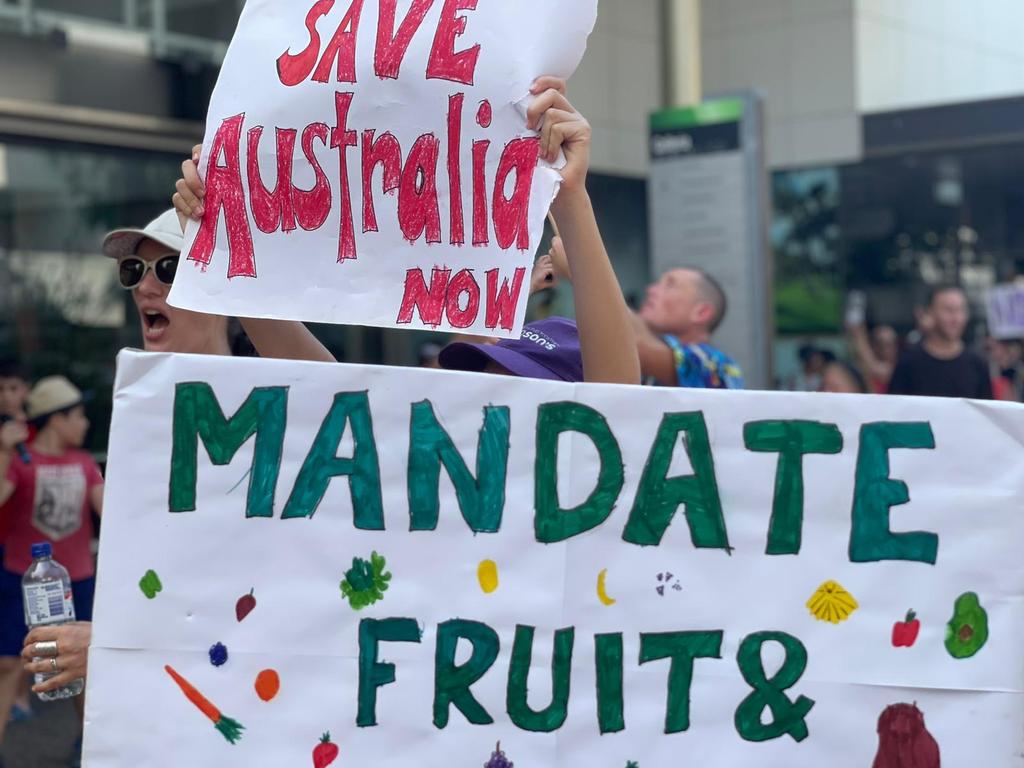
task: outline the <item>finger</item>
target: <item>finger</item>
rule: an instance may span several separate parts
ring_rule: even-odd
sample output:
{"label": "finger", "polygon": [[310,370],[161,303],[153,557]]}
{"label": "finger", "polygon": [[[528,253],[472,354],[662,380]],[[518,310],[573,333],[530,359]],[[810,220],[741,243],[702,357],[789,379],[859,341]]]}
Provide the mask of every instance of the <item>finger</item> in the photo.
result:
{"label": "finger", "polygon": [[205,187],[199,176],[197,163],[191,160],[187,160],[182,163],[183,180],[197,198],[203,198],[205,195]]}
{"label": "finger", "polygon": [[[553,161],[557,154],[558,149],[565,138],[566,134],[564,130],[560,132],[560,139],[552,134],[558,126],[563,126],[568,123],[575,123],[581,121],[581,116],[574,112],[568,112],[563,110],[552,108],[545,113],[543,125],[541,132],[541,144],[543,156],[549,161]],[[551,143],[554,139],[558,139],[558,143],[552,148]]]}
{"label": "finger", "polygon": [[195,195],[189,187],[184,179],[179,179],[176,183],[176,195],[184,207],[184,212],[188,215],[197,220],[201,219],[203,212],[203,207],[201,202]]}
{"label": "finger", "polygon": [[60,627],[48,627],[44,626],[32,629],[25,638],[24,643],[26,650],[35,643],[59,640],[64,633]]}
{"label": "finger", "polygon": [[550,163],[557,159],[559,150],[563,144],[565,139],[565,123],[557,123],[559,124],[546,125],[541,139],[542,155],[543,159]]}
{"label": "finger", "polygon": [[64,671],[38,684],[32,685],[32,691],[36,693],[42,693],[52,691],[67,685],[78,679],[71,671]]}
{"label": "finger", "polygon": [[531,87],[531,93],[537,94],[549,89],[553,89],[565,95],[566,92],[567,81],[563,78],[552,76],[542,76],[536,79]]}
{"label": "finger", "polygon": [[[53,674],[53,666],[49,657],[34,661],[30,661],[24,665],[25,670],[34,674]],[[76,658],[70,655],[61,655],[56,657],[58,673],[69,671],[78,666]]]}
{"label": "finger", "polygon": [[193,163],[198,164],[201,158],[202,144],[198,144],[193,147],[191,155]]}
{"label": "finger", "polygon": [[537,126],[544,118],[545,112],[551,109],[559,109],[570,112],[575,111],[572,105],[563,94],[553,89],[548,89],[539,94],[529,106],[527,110],[527,124],[529,128],[535,130]]}

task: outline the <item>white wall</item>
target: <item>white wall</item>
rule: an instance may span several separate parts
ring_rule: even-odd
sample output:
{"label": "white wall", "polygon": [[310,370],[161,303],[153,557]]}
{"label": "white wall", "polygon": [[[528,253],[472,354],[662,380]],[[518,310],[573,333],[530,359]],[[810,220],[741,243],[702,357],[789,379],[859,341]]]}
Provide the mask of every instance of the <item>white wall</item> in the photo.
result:
{"label": "white wall", "polygon": [[854,32],[854,0],[703,0],[701,10],[702,81],[705,98],[724,91],[757,87],[766,97],[766,132],[767,160],[770,167],[787,167],[857,159],[861,150],[861,127],[856,100]]}
{"label": "white wall", "polygon": [[662,90],[662,46],[660,32],[660,0],[600,0],[598,21],[583,62],[569,84],[569,96],[573,104],[591,121],[594,131],[592,167],[595,172],[632,176],[646,175],[648,166],[647,143],[649,114],[661,108]]}
{"label": "white wall", "polygon": [[856,25],[858,105],[862,112],[874,112],[1019,95],[1024,94],[1024,0],[856,0],[857,21]]}

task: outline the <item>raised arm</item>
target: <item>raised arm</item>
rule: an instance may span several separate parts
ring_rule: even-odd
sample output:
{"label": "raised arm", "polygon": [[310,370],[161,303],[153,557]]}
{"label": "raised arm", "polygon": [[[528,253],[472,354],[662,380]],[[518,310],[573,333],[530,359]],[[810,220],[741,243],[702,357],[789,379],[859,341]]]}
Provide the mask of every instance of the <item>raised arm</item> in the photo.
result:
{"label": "raised arm", "polygon": [[[238,318],[260,356],[268,358],[330,362],[338,361],[302,322],[252,318]],[[205,196],[205,188],[198,174],[198,164],[202,145],[196,145],[190,158],[182,163],[183,176],[177,182],[173,201],[183,232],[189,218],[201,220],[204,210],[202,201]]]}
{"label": "raised arm", "polygon": [[585,183],[590,159],[591,127],[584,117],[578,113],[564,95],[565,82],[557,78],[543,77],[531,89],[536,98],[528,111],[529,126],[541,129],[541,157],[553,162],[560,147],[568,161],[561,171],[563,183],[551,210],[558,224],[572,278],[585,381],[590,382],[640,384],[640,369],[629,311],[600,234]]}

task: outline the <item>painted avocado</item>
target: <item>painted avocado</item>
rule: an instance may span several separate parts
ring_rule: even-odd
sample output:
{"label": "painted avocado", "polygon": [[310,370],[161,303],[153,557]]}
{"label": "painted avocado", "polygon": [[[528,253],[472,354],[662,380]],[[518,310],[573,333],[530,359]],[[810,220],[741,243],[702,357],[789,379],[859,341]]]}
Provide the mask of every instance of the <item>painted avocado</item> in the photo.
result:
{"label": "painted avocado", "polygon": [[976,593],[968,592],[958,597],[954,605],[954,613],[947,625],[945,644],[947,650],[953,658],[962,659],[974,656],[986,644],[988,637],[988,617]]}

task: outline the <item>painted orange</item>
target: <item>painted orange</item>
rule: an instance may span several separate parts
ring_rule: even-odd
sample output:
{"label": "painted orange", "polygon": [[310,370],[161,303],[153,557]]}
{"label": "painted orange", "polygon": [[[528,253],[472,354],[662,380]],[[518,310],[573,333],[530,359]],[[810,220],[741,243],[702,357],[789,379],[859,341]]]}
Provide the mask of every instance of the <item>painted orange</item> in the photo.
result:
{"label": "painted orange", "polygon": [[280,681],[278,673],[272,669],[265,669],[258,674],[255,681],[255,690],[260,699],[267,702],[271,700],[278,694],[280,687]]}

